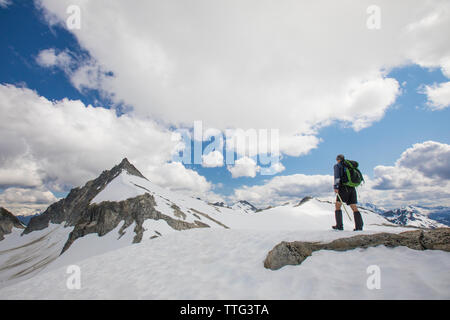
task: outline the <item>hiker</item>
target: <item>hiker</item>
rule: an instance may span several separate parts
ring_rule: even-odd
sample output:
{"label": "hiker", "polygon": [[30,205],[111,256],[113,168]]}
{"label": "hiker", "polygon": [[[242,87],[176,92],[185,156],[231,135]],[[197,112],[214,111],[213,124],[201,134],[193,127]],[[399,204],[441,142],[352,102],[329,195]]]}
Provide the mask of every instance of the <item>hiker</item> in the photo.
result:
{"label": "hiker", "polygon": [[336,200],[335,213],[336,225],[331,227],[336,230],[343,230],[343,224],[341,207],[342,203],[340,201],[339,196],[346,204],[350,206],[353,211],[354,219],[355,223],[355,227],[354,231],[363,231],[363,222],[362,217],[356,205],[357,203],[357,197],[356,188],[344,184],[345,179],[346,180],[344,163],[345,159],[344,155],[341,154],[336,157],[337,164],[334,165],[334,190],[337,195]]}

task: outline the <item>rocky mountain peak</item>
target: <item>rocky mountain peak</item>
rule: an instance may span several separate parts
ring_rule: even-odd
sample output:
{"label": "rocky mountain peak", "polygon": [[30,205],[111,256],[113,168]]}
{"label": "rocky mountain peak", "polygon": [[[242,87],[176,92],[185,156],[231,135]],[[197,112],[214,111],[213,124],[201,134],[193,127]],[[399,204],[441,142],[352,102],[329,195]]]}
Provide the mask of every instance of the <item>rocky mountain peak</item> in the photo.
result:
{"label": "rocky mountain peak", "polygon": [[49,206],[45,212],[31,219],[27,227],[24,232],[26,234],[37,230],[41,230],[47,227],[51,221],[51,223],[60,224],[64,221],[66,226],[74,226],[78,221],[89,205],[92,199],[103,190],[105,189],[108,184],[124,171],[131,175],[134,175],[147,180],[137,168],[129,162],[128,158],[124,158],[120,163],[112,168],[113,169],[103,171],[96,179],[88,181],[83,187],[77,187],[72,189],[67,196],[67,197]]}
{"label": "rocky mountain peak", "polygon": [[[132,164],[131,164],[127,158],[124,158],[116,167],[118,168],[116,169],[120,169],[124,170],[130,174],[133,175],[143,178],[147,180],[143,174]],[[115,168],[111,169],[114,170],[114,169]]]}

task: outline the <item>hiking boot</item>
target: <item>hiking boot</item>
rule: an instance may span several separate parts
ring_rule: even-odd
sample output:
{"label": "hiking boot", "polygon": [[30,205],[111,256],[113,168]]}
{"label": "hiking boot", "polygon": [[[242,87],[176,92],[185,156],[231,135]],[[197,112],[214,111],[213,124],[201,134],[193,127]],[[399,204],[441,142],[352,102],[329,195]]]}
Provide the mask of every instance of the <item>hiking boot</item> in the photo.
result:
{"label": "hiking boot", "polygon": [[354,215],[355,227],[354,231],[362,231],[363,227],[363,222],[362,217],[359,211],[357,211],[353,212]]}
{"label": "hiking boot", "polygon": [[342,212],[341,210],[337,210],[336,209],[335,214],[336,225],[332,227],[333,229],[338,230],[343,230],[343,223],[342,216]]}
{"label": "hiking boot", "polygon": [[357,228],[356,228],[352,230],[355,231],[363,231],[362,227],[361,229]]}

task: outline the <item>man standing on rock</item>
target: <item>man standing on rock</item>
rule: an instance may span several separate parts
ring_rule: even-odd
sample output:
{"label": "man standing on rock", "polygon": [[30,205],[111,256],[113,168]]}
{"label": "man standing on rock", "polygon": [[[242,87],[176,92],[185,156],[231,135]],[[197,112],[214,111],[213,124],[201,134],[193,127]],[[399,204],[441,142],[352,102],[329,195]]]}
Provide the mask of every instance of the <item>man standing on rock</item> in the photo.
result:
{"label": "man standing on rock", "polygon": [[350,206],[353,211],[355,223],[355,227],[354,231],[363,231],[363,222],[362,217],[356,205],[357,203],[357,197],[356,188],[344,185],[343,184],[345,178],[344,155],[341,154],[336,157],[337,164],[334,165],[334,190],[337,195],[336,199],[335,212],[336,225],[331,227],[336,230],[343,230],[343,224],[341,207],[342,203],[340,201],[339,196],[346,204]]}

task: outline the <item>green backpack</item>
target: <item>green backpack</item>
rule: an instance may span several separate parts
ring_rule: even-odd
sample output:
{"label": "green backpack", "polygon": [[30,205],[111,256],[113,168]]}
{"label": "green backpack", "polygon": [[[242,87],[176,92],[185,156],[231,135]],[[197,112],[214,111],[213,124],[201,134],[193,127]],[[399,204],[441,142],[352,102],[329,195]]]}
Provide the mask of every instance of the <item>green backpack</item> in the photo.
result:
{"label": "green backpack", "polygon": [[352,187],[356,187],[360,185],[364,180],[363,176],[358,167],[359,166],[358,162],[350,160],[344,160],[343,164],[344,168],[344,178],[342,184],[342,185]]}

